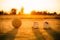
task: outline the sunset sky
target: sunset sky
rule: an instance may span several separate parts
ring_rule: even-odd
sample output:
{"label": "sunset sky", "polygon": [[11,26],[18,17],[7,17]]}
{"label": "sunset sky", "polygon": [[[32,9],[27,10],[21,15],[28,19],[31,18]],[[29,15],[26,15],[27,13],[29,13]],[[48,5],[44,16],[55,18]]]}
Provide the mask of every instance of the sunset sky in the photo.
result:
{"label": "sunset sky", "polygon": [[20,10],[23,5],[24,9],[24,12],[27,13],[28,13],[33,10],[41,11],[48,10],[46,11],[52,12],[56,11],[58,14],[60,11],[60,0],[0,0],[0,10],[9,11],[13,8],[17,8],[18,12]]}

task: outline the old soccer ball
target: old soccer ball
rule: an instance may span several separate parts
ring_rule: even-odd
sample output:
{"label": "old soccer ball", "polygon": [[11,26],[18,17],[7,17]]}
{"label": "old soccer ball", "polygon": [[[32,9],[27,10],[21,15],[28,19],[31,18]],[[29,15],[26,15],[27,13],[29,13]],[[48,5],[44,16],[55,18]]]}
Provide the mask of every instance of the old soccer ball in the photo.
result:
{"label": "old soccer ball", "polygon": [[21,25],[22,24],[20,19],[13,19],[12,24],[14,28],[19,28]]}

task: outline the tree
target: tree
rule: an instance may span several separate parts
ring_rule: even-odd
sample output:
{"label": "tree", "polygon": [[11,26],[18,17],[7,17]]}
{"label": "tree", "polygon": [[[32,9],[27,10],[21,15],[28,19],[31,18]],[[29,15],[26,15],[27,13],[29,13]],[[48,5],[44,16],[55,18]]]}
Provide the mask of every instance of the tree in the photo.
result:
{"label": "tree", "polygon": [[42,13],[45,15],[47,15],[47,12],[45,11]]}
{"label": "tree", "polygon": [[55,15],[58,13],[54,12],[54,16]]}
{"label": "tree", "polygon": [[4,12],[2,11],[0,11],[0,15],[3,15]]}
{"label": "tree", "polygon": [[23,14],[24,12],[24,7],[21,7],[21,9],[19,13],[19,14]]}
{"label": "tree", "polygon": [[12,7],[11,12],[10,14],[15,15],[16,14],[16,10],[17,9],[13,8]]}
{"label": "tree", "polygon": [[4,15],[8,15],[7,11],[6,13],[5,11]]}
{"label": "tree", "polygon": [[36,11],[34,10],[32,11],[31,12],[32,15],[36,15]]}

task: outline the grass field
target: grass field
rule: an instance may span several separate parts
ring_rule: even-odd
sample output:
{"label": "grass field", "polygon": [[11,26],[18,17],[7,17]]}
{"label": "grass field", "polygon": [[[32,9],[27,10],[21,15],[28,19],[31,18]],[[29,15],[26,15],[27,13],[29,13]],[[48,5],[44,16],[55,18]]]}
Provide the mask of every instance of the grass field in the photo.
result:
{"label": "grass field", "polygon": [[[9,15],[6,16],[5,14],[4,16],[0,16],[0,30],[2,31],[0,33],[2,32],[4,34],[0,36],[0,38],[1,40],[60,40],[59,36],[60,37],[60,19],[50,18],[47,19],[47,18],[42,17],[42,15],[41,16],[36,16],[36,15],[35,16],[26,16],[26,15],[25,16],[18,16],[18,15],[15,15],[15,16],[14,15],[10,15],[10,16]],[[12,26],[12,21],[13,21],[13,19],[17,18],[20,19],[22,23],[22,25],[17,29],[14,28],[14,26]],[[47,21],[48,22],[50,27],[49,28],[51,28],[51,29],[44,29],[44,27],[45,25],[44,25],[44,22],[46,22]],[[34,29],[34,28],[32,28],[34,24],[34,22],[37,22],[38,23],[38,29]],[[27,17],[28,17],[28,18]],[[42,17],[42,18],[41,17]]]}

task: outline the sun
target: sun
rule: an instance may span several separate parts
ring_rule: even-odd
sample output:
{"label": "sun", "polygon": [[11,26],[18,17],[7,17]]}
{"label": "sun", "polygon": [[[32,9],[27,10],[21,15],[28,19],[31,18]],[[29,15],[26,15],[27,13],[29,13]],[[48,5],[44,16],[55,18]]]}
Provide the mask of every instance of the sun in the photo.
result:
{"label": "sun", "polygon": [[2,1],[1,6],[1,7],[3,10],[10,11],[11,8],[17,8],[18,10],[19,11],[20,11],[22,6],[24,7],[24,14],[31,14],[29,13],[33,10],[39,11],[37,10],[42,11],[47,10],[51,12],[56,11],[57,5],[56,1],[52,0],[4,0],[6,1],[2,0],[1,3]]}

